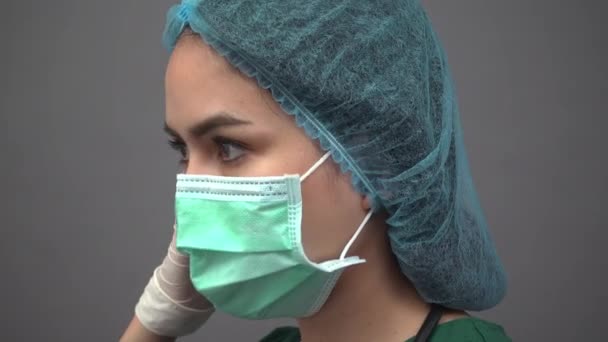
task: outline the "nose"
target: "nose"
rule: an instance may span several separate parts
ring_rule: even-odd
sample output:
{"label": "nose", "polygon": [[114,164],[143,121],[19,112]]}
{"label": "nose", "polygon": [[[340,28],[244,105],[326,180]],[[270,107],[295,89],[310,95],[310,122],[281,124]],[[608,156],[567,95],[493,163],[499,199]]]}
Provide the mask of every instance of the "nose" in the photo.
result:
{"label": "nose", "polygon": [[219,170],[216,164],[209,160],[198,157],[196,153],[191,153],[186,164],[184,168],[184,173],[190,175],[221,175]]}

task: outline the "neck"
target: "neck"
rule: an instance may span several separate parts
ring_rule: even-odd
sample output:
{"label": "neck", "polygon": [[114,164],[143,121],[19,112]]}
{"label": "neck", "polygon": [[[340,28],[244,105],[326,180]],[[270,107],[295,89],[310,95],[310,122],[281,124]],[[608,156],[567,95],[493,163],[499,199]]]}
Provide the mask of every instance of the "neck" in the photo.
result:
{"label": "neck", "polygon": [[353,247],[353,254],[366,259],[366,263],[353,266],[345,270],[328,299],[319,312],[310,317],[298,319],[299,326],[303,341],[395,341],[402,342],[415,335],[431,307],[422,300],[406,277],[402,274],[390,249],[384,221],[372,220],[359,238],[360,244]]}

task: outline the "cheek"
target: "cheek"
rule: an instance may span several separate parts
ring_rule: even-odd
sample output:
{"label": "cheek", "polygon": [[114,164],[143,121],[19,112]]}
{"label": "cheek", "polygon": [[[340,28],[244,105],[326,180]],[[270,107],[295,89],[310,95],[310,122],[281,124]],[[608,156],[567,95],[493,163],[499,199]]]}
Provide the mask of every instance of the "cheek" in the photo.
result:
{"label": "cheek", "polygon": [[302,184],[303,211],[302,228],[302,239],[305,252],[311,261],[320,262],[338,258],[349,240],[356,230],[365,213],[361,207],[361,196],[354,191],[347,178],[342,175],[328,175],[325,168],[324,172],[309,178]]}

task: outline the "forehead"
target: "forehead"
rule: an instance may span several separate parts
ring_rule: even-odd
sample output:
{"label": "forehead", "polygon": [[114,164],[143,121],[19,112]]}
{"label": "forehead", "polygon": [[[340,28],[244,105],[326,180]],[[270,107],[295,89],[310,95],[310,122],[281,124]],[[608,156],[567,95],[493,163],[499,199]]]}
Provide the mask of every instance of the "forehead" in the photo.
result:
{"label": "forehead", "polygon": [[224,111],[243,114],[247,116],[243,118],[251,121],[262,120],[269,124],[274,122],[288,120],[289,115],[285,114],[267,91],[258,86],[257,82],[243,74],[231,65],[213,49],[203,42],[199,36],[193,35],[184,35],[179,40],[169,59],[165,76],[166,110],[166,120],[170,127],[183,125],[185,120],[192,119],[199,120],[212,113]]}
{"label": "forehead", "polygon": [[233,74],[236,78],[242,75],[213,49],[201,39],[198,35],[185,33],[179,38],[170,56],[166,76],[169,77],[177,73],[175,76],[181,76],[179,72],[187,68],[186,73],[201,71],[204,72],[216,72],[219,74]]}

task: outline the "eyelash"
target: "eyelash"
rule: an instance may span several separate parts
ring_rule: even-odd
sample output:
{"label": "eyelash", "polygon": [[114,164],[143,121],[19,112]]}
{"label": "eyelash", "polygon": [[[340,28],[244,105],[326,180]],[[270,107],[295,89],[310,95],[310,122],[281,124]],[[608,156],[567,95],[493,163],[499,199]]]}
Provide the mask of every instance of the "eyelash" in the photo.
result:
{"label": "eyelash", "polygon": [[[181,158],[178,162],[182,167],[188,162],[186,146],[184,142],[174,137],[169,139],[168,143],[170,147],[181,154]],[[217,136],[212,139],[218,148],[221,154],[223,146],[229,145],[236,148],[240,150],[246,150],[247,148],[244,144],[221,136]],[[239,160],[243,156],[239,156],[231,160],[223,160],[220,155],[220,159],[225,163],[233,163]]]}
{"label": "eyelash", "polygon": [[178,164],[183,165],[187,162],[186,155],[186,149],[185,144],[181,141],[180,141],[175,138],[170,138],[168,141],[169,146],[174,150],[178,152],[181,156],[178,162]]}

